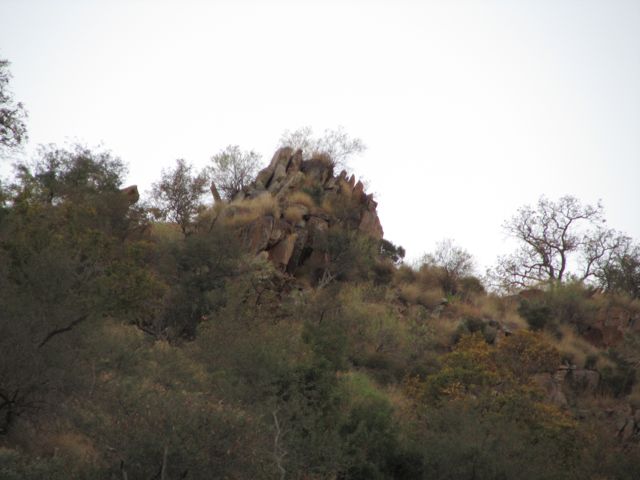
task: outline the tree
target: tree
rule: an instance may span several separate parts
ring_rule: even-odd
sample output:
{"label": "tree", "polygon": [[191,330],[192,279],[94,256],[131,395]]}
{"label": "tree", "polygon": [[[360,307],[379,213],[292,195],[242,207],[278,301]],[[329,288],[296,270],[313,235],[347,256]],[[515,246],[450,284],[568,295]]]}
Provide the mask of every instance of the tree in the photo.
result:
{"label": "tree", "polygon": [[640,298],[640,245],[633,243],[630,238],[626,237],[619,238],[619,248],[615,249],[612,254],[603,259],[599,264],[596,276],[601,287],[605,290],[611,292],[619,292],[628,294],[633,298]]}
{"label": "tree", "polygon": [[27,131],[25,123],[26,113],[22,103],[14,101],[12,94],[8,88],[11,75],[8,69],[10,63],[6,60],[0,59],[0,153],[6,148],[15,148],[26,140],[27,136]]}
{"label": "tree", "polygon": [[341,126],[336,129],[326,129],[321,137],[314,137],[312,127],[306,126],[292,132],[288,130],[283,133],[280,140],[280,147],[289,146],[295,150],[300,149],[304,152],[307,159],[315,154],[326,154],[339,166],[345,167],[347,159],[352,156],[366,151],[366,147],[360,138],[350,138]]}
{"label": "tree", "polygon": [[44,146],[39,149],[37,158],[29,163],[20,164],[16,167],[22,193],[34,199],[50,205],[55,205],[66,199],[76,199],[94,194],[117,193],[119,189],[127,170],[123,162],[108,151],[94,151],[83,145],[77,144],[68,149],[60,148],[53,145]]}
{"label": "tree", "polygon": [[497,266],[489,274],[490,278],[501,287],[507,290],[518,288],[526,288],[541,282],[561,282],[569,277],[582,281],[596,276],[609,257],[621,247],[625,237],[610,229],[604,228],[603,205],[583,205],[575,197],[565,196],[556,201],[541,197],[536,207],[526,206],[520,208],[512,218],[506,221],[503,227],[508,234],[520,242],[519,248],[512,254],[499,257]]}
{"label": "tree", "polygon": [[453,277],[459,278],[473,274],[474,262],[472,255],[465,249],[456,245],[452,239],[444,239],[437,243],[435,252],[426,254],[422,258],[421,263],[427,265],[443,268],[447,273]]}
{"label": "tree", "polygon": [[[74,360],[81,332],[86,324],[122,312],[126,318],[134,315],[134,308],[148,310],[149,298],[155,292],[147,291],[143,296],[144,285],[135,253],[146,245],[128,233],[139,230],[131,225],[134,219],[129,217],[129,201],[118,189],[123,166],[117,159],[85,150],[72,151],[49,149],[30,165],[19,165],[16,182],[11,188],[0,226],[0,351],[4,352],[0,367],[0,434],[9,432],[17,416],[55,403],[55,399],[75,380]],[[134,290],[141,301],[130,301],[120,295],[123,285],[134,286],[126,290],[132,299]]]}
{"label": "tree", "polygon": [[465,249],[456,245],[452,239],[445,239],[437,243],[435,252],[424,255],[420,262],[423,266],[434,268],[439,270],[440,283],[444,291],[448,294],[455,295],[458,290],[458,282],[465,277],[469,277],[473,274],[474,268],[474,261],[472,255]]}
{"label": "tree", "polygon": [[209,170],[212,178],[212,188],[215,197],[215,188],[221,190],[225,199],[230,200],[254,179],[260,166],[261,156],[253,151],[242,151],[238,145],[229,145],[223,150],[211,158],[212,165]]}
{"label": "tree", "polygon": [[170,170],[163,169],[160,181],[153,184],[152,189],[153,200],[157,218],[177,223],[185,237],[190,234],[194,216],[203,209],[202,197],[205,193],[209,175],[204,170],[198,174],[193,174],[193,167],[183,159],[177,159],[175,168]]}

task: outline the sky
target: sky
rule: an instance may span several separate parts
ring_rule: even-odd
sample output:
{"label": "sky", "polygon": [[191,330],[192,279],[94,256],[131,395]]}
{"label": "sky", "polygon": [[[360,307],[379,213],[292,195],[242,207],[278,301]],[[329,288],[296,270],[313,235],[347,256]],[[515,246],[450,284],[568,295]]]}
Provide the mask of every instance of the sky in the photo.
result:
{"label": "sky", "polygon": [[106,147],[129,164],[128,182],[145,191],[178,157],[204,168],[211,156],[232,143],[261,153],[268,164],[283,132],[309,125],[317,132],[340,126],[367,145],[366,153],[350,161],[356,176],[365,180],[379,202],[378,211],[387,239],[406,248],[410,260],[432,250],[438,241],[449,237],[475,256],[480,273],[513,247],[500,226],[523,205],[535,203],[542,194],[553,199],[572,194],[585,203],[603,202],[609,226],[640,238],[640,0],[378,1],[284,1],[0,0],[0,57],[11,61],[13,95],[27,106],[30,139],[24,153],[31,156],[39,144],[79,142]]}

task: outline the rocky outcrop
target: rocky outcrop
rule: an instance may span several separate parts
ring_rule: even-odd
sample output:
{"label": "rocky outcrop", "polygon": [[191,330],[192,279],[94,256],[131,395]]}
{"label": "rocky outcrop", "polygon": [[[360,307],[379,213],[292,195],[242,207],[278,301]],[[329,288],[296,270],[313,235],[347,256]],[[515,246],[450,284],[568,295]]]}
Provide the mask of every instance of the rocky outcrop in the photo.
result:
{"label": "rocky outcrop", "polygon": [[[331,229],[340,228],[356,230],[377,240],[383,239],[383,230],[376,211],[377,204],[371,195],[366,195],[364,184],[352,175],[348,178],[344,169],[338,176],[334,175],[334,164],[327,155],[316,155],[308,160],[303,160],[303,151],[284,146],[276,152],[268,166],[258,173],[255,181],[236,194],[221,215],[229,222],[236,218],[241,223],[240,230],[241,241],[254,253],[266,252],[270,261],[283,270],[293,273],[307,262],[327,262],[326,249],[326,238]],[[255,217],[243,223],[241,216],[269,202],[273,204],[268,212],[259,212]],[[220,197],[212,190],[217,203]]]}
{"label": "rocky outcrop", "polygon": [[127,187],[120,190],[120,191],[125,197],[130,206],[131,205],[136,204],[140,197],[137,187],[137,185],[132,185]]}

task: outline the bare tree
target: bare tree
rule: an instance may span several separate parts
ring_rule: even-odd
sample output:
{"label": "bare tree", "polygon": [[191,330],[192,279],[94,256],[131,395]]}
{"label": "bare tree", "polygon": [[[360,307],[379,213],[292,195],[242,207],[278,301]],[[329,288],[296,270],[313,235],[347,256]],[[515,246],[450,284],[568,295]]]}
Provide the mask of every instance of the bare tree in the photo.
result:
{"label": "bare tree", "polygon": [[183,235],[187,236],[190,232],[194,216],[203,208],[202,199],[208,185],[208,174],[204,171],[198,174],[193,173],[193,167],[181,159],[177,159],[175,168],[171,170],[162,170],[160,181],[153,184],[152,191],[156,217],[177,223],[180,227]]}
{"label": "bare tree", "polygon": [[292,132],[288,130],[283,133],[280,140],[280,147],[287,146],[294,148],[294,150],[301,149],[307,158],[318,153],[329,155],[338,166],[345,167],[347,159],[352,156],[364,152],[366,147],[360,138],[351,138],[345,131],[343,127],[339,127],[336,129],[326,129],[321,137],[314,137],[313,130],[310,126],[306,126]]}
{"label": "bare tree", "polygon": [[602,205],[583,205],[574,196],[565,196],[554,202],[542,196],[535,207],[525,206],[519,209],[516,214],[503,225],[506,232],[520,242],[519,248],[512,254],[499,257],[497,267],[488,273],[493,283],[507,290],[527,287],[543,282],[561,282],[569,277],[582,281],[595,276],[608,257],[620,247],[623,237],[613,230],[606,229]]}
{"label": "bare tree", "polygon": [[425,254],[420,261],[421,264],[431,266],[442,268],[446,272],[454,277],[459,278],[473,274],[474,268],[474,261],[472,255],[465,249],[456,245],[452,239],[444,239],[436,244],[436,248],[433,253]]}
{"label": "bare tree", "polygon": [[429,253],[424,255],[419,262],[420,266],[424,266],[434,268],[438,270],[441,285],[445,293],[455,295],[458,291],[458,284],[461,279],[473,275],[475,264],[473,257],[468,251],[463,248],[456,245],[452,239],[444,239],[436,244],[436,248],[433,253]]}
{"label": "bare tree", "polygon": [[224,198],[230,200],[237,193],[250,183],[255,177],[259,169],[261,160],[261,156],[257,153],[253,151],[242,151],[238,145],[234,146],[230,145],[220,152],[211,158],[212,164],[209,169],[212,180],[212,184],[211,188],[212,192],[221,191]]}

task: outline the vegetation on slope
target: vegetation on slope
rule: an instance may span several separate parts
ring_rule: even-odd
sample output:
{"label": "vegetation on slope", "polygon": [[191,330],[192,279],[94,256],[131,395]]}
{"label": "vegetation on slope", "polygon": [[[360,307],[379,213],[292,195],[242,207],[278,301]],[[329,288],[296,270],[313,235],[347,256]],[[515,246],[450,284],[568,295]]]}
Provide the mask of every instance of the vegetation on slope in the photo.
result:
{"label": "vegetation on slope", "polygon": [[[4,187],[0,221],[1,269],[0,468],[1,478],[308,478],[637,478],[640,459],[636,445],[640,396],[636,381],[639,334],[633,323],[640,313],[640,304],[632,292],[604,292],[579,282],[554,283],[508,297],[489,293],[472,273],[467,253],[447,241],[415,268],[401,264],[401,247],[336,225],[323,242],[329,270],[340,273],[323,282],[304,267],[291,273],[248,248],[241,235],[243,225],[276,214],[297,223],[300,216],[265,200],[235,200],[236,207],[251,213],[243,222],[213,222],[211,209],[197,207],[185,230],[173,223],[153,222],[150,210],[135,204],[119,190],[124,167],[112,156],[79,148],[73,151],[47,150],[35,165],[22,165],[14,182]],[[287,201],[306,208],[320,208],[309,194],[297,190]],[[328,214],[348,220],[349,215],[335,211]]]}

